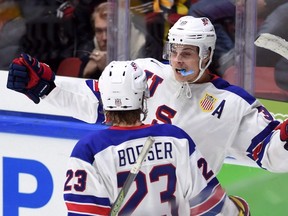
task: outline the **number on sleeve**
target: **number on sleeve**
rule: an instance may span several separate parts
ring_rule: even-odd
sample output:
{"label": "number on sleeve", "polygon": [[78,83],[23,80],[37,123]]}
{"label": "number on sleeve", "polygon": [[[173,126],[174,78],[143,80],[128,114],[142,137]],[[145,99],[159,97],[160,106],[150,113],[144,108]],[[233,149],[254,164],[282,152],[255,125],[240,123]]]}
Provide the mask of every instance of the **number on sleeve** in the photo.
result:
{"label": "number on sleeve", "polygon": [[197,163],[198,167],[198,168],[202,170],[202,174],[206,180],[207,182],[214,174],[212,170],[208,171],[208,166],[207,162],[204,158],[200,158]]}
{"label": "number on sleeve", "polygon": [[72,187],[70,183],[69,185],[69,183],[73,177],[73,171],[71,170],[67,170],[66,174],[66,178],[67,178],[65,182],[64,189],[66,191],[71,191]]}
{"label": "number on sleeve", "polygon": [[257,106],[258,112],[263,114],[264,118],[270,121],[274,120],[273,119],[273,117],[270,113],[265,107],[261,106],[259,106],[258,108]]}
{"label": "number on sleeve", "polygon": [[[79,192],[83,192],[86,188],[87,174],[85,170],[78,170],[75,172],[74,173],[71,169],[66,172],[66,180],[64,186],[64,190],[67,191],[71,191],[72,187],[77,191]],[[75,182],[77,183],[73,184],[73,178],[76,178]]]}

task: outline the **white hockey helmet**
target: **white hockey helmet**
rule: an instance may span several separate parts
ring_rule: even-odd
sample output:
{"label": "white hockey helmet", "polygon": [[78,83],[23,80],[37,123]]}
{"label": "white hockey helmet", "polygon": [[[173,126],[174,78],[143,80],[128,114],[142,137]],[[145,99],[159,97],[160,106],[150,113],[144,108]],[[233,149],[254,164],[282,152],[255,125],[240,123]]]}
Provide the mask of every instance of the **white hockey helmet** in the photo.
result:
{"label": "white hockey helmet", "polygon": [[[214,51],[215,47],[216,39],[216,35],[214,27],[211,22],[207,17],[202,17],[198,18],[191,16],[183,16],[171,27],[168,33],[168,51],[168,55],[169,55],[172,44],[191,45],[199,47],[199,55],[200,59],[199,63],[200,73],[198,77],[195,81],[199,79],[202,75],[205,69],[210,65]],[[208,57],[210,58],[209,62],[206,64],[205,68],[202,68],[202,63],[203,59]],[[210,48],[210,56],[208,56],[209,50]]]}
{"label": "white hockey helmet", "polygon": [[143,96],[148,97],[149,95],[148,87],[145,72],[133,61],[113,61],[106,66],[99,79],[99,88],[103,105],[104,110],[115,111],[132,110],[136,110],[142,107]]}

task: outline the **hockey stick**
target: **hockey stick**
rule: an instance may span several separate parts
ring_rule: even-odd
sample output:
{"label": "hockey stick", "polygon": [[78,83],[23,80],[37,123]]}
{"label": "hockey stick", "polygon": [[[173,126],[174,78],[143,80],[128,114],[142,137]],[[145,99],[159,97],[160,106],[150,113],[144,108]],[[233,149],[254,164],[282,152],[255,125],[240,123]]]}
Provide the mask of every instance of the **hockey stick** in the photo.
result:
{"label": "hockey stick", "polygon": [[268,33],[261,33],[255,41],[254,43],[256,46],[264,48],[272,51],[282,56],[287,59],[288,59],[288,42],[284,39],[278,36]]}
{"label": "hockey stick", "polygon": [[116,216],[124,200],[124,199],[128,192],[141,167],[143,161],[146,157],[146,156],[149,151],[151,146],[154,142],[154,138],[152,137],[148,137],[139,155],[128,176],[124,183],[124,184],[117,197],[116,200],[112,206],[111,209],[109,216]]}

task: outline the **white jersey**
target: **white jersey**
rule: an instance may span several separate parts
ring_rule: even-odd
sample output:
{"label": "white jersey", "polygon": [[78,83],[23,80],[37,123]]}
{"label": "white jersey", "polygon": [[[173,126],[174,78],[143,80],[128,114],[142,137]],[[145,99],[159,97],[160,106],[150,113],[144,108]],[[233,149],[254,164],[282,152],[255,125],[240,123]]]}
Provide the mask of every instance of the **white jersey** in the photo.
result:
{"label": "white jersey", "polygon": [[112,127],[90,134],[79,141],[73,149],[68,165],[64,190],[64,198],[68,211],[68,215],[108,215],[111,207],[116,198],[140,152],[148,136],[152,136],[155,140],[150,149],[142,165],[140,170],[130,188],[118,215],[160,215],[177,215],[181,216],[196,215],[224,215],[235,216],[239,214],[238,210],[222,188],[206,161],[196,149],[193,140],[182,130],[173,125],[163,124],[155,125],[145,125],[127,128],[119,127]]}
{"label": "white jersey", "polygon": [[[150,87],[151,98],[147,100],[148,110],[148,116],[145,122],[149,124],[160,123],[174,124],[183,129],[192,137],[198,148],[208,161],[215,173],[218,173],[226,157],[232,157],[237,159],[243,163],[252,163],[270,171],[277,172],[288,172],[288,152],[283,147],[285,143],[280,140],[279,130],[273,130],[280,122],[274,120],[271,115],[260,102],[241,88],[236,86],[231,85],[220,77],[214,76],[213,80],[209,82],[200,84],[194,84],[182,83],[175,80],[171,66],[162,63],[152,58],[134,60],[146,73]],[[96,81],[90,80],[80,80],[78,85],[60,82],[56,80],[56,87],[44,100],[64,109],[74,117],[91,123],[95,123],[97,118],[103,120],[103,114],[99,113],[99,103],[97,95]]]}

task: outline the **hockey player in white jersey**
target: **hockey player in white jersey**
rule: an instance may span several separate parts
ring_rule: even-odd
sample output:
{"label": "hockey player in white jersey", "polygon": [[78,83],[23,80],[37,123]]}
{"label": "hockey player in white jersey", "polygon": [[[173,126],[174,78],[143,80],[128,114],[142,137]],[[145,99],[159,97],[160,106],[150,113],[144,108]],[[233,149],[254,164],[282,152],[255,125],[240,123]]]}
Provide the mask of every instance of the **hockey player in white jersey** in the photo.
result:
{"label": "hockey player in white jersey", "polygon": [[[288,138],[288,120],[281,123],[275,120],[263,105],[254,97],[241,88],[230,84],[221,78],[214,75],[207,69],[212,59],[216,38],[214,28],[208,18],[195,18],[191,16],[184,16],[177,21],[173,27],[169,30],[166,56],[171,64],[164,64],[152,58],[136,59],[135,61],[146,73],[151,97],[146,101],[149,111],[145,123],[164,123],[173,124],[183,129],[193,138],[201,152],[212,166],[213,171],[217,174],[227,156],[233,157],[243,163],[252,163],[272,172],[288,172],[288,152],[285,148]],[[49,67],[43,63],[37,64],[37,60],[24,55],[13,61],[9,73],[7,87],[25,94],[37,103],[45,96],[43,100],[69,113],[74,117],[93,124],[104,116],[99,112],[99,94],[95,88],[96,80],[79,80],[79,84],[55,81],[56,88],[54,82],[53,73]]]}
{"label": "hockey player in white jersey", "polygon": [[182,215],[224,215],[228,216],[249,215],[249,208],[244,200],[234,197],[230,199],[222,188],[206,161],[197,150],[193,141],[183,130],[170,124],[143,124],[141,120],[147,114],[145,102],[149,92],[144,71],[133,61],[123,61],[119,62],[113,61],[105,69],[99,80],[99,87],[106,118],[112,126],[90,134],[78,141],[71,154],[68,164],[64,189],[64,198],[68,211],[68,215],[108,215],[112,205],[115,201],[122,186],[148,137],[153,137],[154,141],[143,163],[120,208],[119,215]]}

